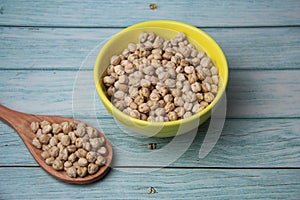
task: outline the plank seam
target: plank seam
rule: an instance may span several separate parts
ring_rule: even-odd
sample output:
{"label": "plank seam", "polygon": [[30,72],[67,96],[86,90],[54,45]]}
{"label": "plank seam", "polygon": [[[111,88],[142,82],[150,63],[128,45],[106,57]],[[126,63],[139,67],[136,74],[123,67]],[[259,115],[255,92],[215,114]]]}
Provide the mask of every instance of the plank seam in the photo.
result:
{"label": "plank seam", "polygon": [[[300,166],[292,167],[247,167],[228,167],[224,166],[220,167],[183,167],[169,166],[165,167],[161,166],[114,166],[111,168],[120,169],[135,169],[133,168],[142,169],[150,169],[148,168],[155,169],[172,169],[170,170],[185,169],[204,170],[300,170]],[[40,168],[40,166],[0,166],[0,168]]]}
{"label": "plank seam", "polygon": [[[45,25],[33,25],[35,26],[29,25],[12,25],[0,24],[0,28],[30,28],[34,29],[41,28],[46,28],[53,29],[51,28],[64,29],[68,28],[77,29],[99,29],[103,28],[108,29],[121,29],[129,27],[127,26],[63,26],[55,25],[51,26]],[[196,26],[197,28],[213,29],[217,28],[228,29],[237,28],[235,29],[252,28],[287,28],[300,27],[300,24],[296,24],[292,25],[265,25],[259,26],[261,25],[255,26]]]}

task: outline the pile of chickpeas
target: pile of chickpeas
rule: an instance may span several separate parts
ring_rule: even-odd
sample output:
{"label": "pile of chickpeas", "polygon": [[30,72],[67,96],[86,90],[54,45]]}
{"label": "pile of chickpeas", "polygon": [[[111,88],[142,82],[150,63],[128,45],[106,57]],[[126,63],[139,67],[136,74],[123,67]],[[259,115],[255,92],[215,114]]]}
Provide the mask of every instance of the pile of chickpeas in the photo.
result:
{"label": "pile of chickpeas", "polygon": [[214,99],[218,91],[219,76],[217,68],[209,57],[202,51],[198,51],[193,45],[189,43],[185,35],[180,32],[173,38],[169,40],[163,38],[151,32],[143,32],[139,37],[139,43],[129,43],[127,48],[119,55],[112,56],[104,77],[103,82],[106,87],[106,93],[115,107],[132,117],[143,120],[155,122],[164,122],[187,118],[199,112],[207,107]]}
{"label": "pile of chickpeas", "polygon": [[63,170],[66,171],[67,175],[72,178],[80,177],[84,177],[90,174],[95,174],[102,166],[106,164],[106,160],[105,156],[108,155],[108,151],[105,145],[105,139],[101,137],[96,129],[83,123],[67,122],[63,122],[59,124],[45,121],[39,122],[32,122],[30,126],[31,130],[36,134],[32,142],[35,147],[43,150],[41,155],[45,160],[45,164],[52,166],[55,170],[59,171]]}

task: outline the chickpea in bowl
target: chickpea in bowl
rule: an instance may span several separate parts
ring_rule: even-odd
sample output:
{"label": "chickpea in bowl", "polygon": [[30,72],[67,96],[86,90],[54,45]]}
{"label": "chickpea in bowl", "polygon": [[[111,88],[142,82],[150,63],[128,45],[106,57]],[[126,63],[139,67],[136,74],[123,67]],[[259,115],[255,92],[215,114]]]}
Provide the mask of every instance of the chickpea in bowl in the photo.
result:
{"label": "chickpea in bowl", "polygon": [[211,108],[215,105],[222,95],[227,84],[228,70],[226,59],[221,49],[213,39],[201,30],[183,23],[166,20],[156,20],[133,25],[113,36],[105,45],[99,53],[94,68],[94,78],[98,94],[104,105],[113,116],[129,129],[146,136],[167,137],[173,136],[187,132],[195,128],[206,120],[210,115]]}

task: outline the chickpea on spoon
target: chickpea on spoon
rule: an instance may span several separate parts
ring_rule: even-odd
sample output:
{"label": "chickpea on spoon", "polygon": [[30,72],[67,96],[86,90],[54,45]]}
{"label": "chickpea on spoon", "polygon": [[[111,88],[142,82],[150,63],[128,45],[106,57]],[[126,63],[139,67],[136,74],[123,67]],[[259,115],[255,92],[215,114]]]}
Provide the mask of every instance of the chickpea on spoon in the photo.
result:
{"label": "chickpea on spoon", "polygon": [[37,115],[24,113],[12,110],[0,104],[0,119],[8,124],[15,129],[38,164],[49,174],[62,181],[75,184],[87,184],[98,180],[104,177],[110,169],[113,154],[111,145],[107,138],[100,132],[94,128],[80,121],[68,118],[57,116]]}

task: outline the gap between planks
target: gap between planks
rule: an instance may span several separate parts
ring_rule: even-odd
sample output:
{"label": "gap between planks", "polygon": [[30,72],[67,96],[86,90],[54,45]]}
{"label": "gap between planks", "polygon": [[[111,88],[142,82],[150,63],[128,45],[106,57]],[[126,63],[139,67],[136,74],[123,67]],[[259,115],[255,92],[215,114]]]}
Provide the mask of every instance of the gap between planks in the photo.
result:
{"label": "gap between planks", "polygon": [[[298,167],[248,167],[250,166],[244,167],[230,167],[226,166],[220,167],[184,167],[170,166],[164,167],[166,166],[113,166],[110,168],[115,169],[162,169],[175,170],[179,169],[196,170],[300,170],[300,166]],[[0,168],[25,168],[27,169],[40,168],[40,166],[19,166],[15,165],[17,166],[0,166]]]}

